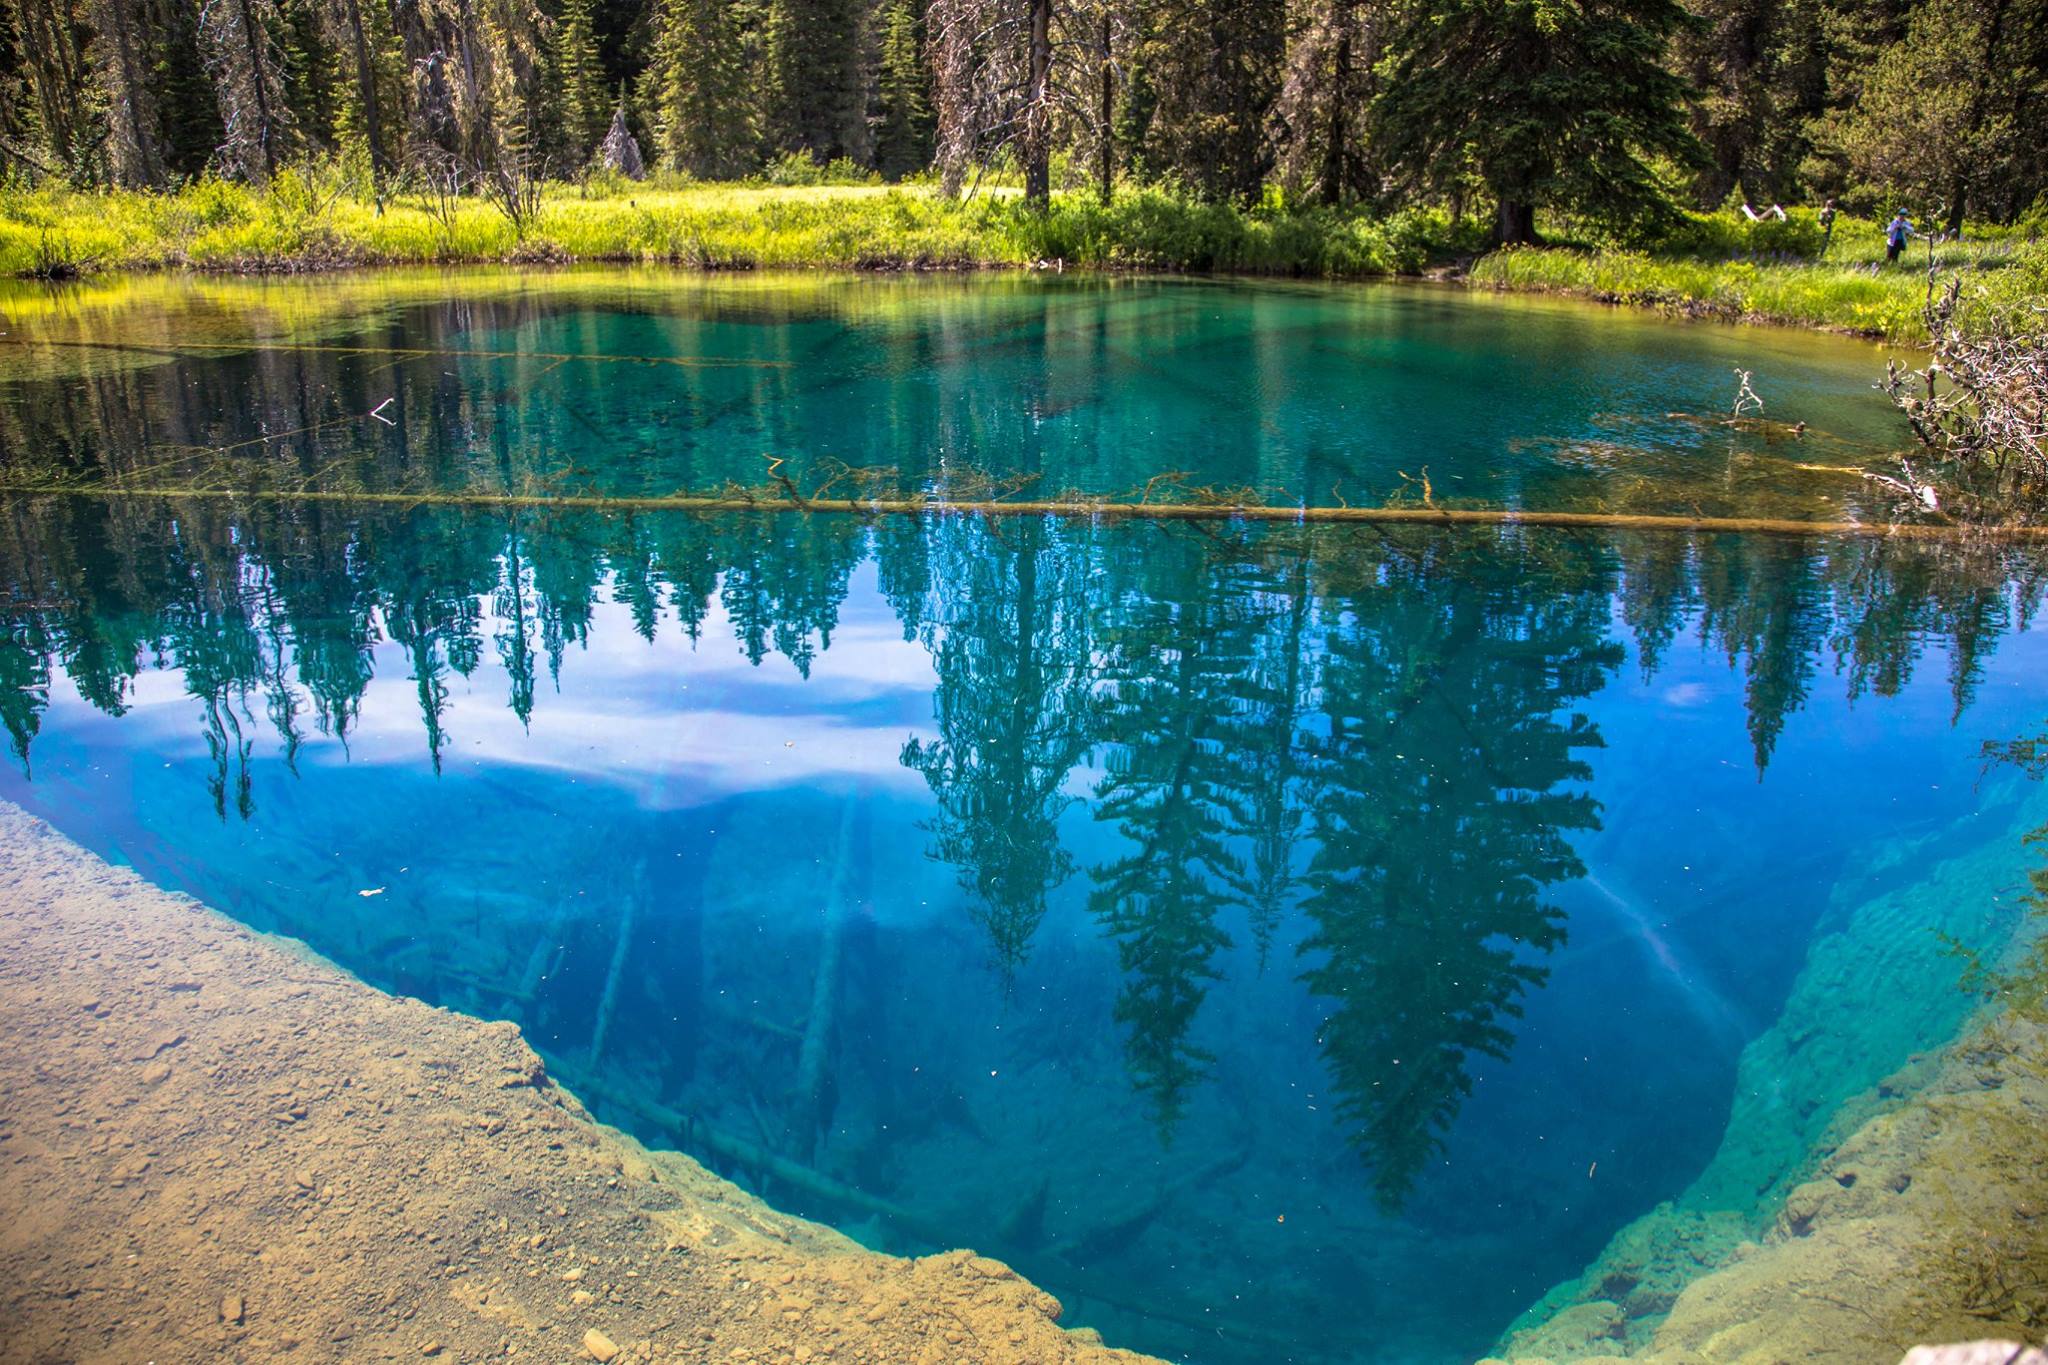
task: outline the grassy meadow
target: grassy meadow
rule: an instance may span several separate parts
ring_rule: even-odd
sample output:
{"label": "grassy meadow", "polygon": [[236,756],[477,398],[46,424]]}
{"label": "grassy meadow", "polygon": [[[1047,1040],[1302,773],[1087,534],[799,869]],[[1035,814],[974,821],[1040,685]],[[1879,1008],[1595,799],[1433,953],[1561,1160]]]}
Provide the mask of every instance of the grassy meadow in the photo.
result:
{"label": "grassy meadow", "polygon": [[[207,178],[167,194],[0,188],[0,275],[35,279],[169,268],[236,273],[474,262],[619,262],[704,269],[958,270],[1026,267],[1043,261],[1090,269],[1225,272],[1342,279],[1466,268],[1474,285],[1505,290],[1559,292],[1697,317],[1803,325],[1906,340],[1920,336],[1929,247],[1917,241],[1902,265],[1885,266],[1879,225],[1844,216],[1825,254],[1810,210],[1784,221],[1751,225],[1731,213],[1689,214],[1650,250],[1577,245],[1485,253],[1486,222],[1421,209],[1384,216],[1270,202],[1247,210],[1151,189],[1126,190],[1107,206],[1088,193],[1058,194],[1047,212],[1031,212],[1006,188],[951,200],[927,186],[636,183],[605,179],[547,186],[520,222],[486,199],[395,193],[379,205],[337,169],[288,169],[263,189]],[[2048,250],[2033,232],[2016,231],[1933,248],[1936,263],[1967,273],[1985,316],[2048,299]]]}
{"label": "grassy meadow", "polygon": [[548,185],[529,221],[518,223],[486,199],[399,194],[378,205],[342,183],[293,169],[262,190],[211,179],[165,194],[22,190],[0,192],[0,273],[21,277],[65,277],[96,271],[176,267],[245,272],[377,265],[575,261],[662,263],[705,269],[965,269],[1015,267],[1050,260],[1076,267],[1361,276],[1419,271],[1460,235],[1442,214],[1417,213],[1382,219],[1316,209],[1251,212],[1154,191],[1132,190],[1105,207],[1090,195],[1060,195],[1046,214],[1028,212],[1007,189],[955,200],[922,186],[645,185],[622,181]]}
{"label": "grassy meadow", "polygon": [[[1898,264],[1887,264],[1881,224],[1842,217],[1824,255],[1811,213],[1794,213],[1791,223],[1746,226],[1729,214],[1687,216],[1706,242],[1677,241],[1655,251],[1546,247],[1493,252],[1475,263],[1469,276],[1476,285],[1505,290],[1565,293],[1619,304],[1652,307],[1694,317],[1800,325],[1902,340],[1923,339],[1929,265],[1961,274],[1976,318],[2010,317],[2048,301],[2048,244],[2029,231],[1996,232],[1938,244],[1916,239]],[[1747,230],[1760,239],[1757,248],[1744,252],[1740,238]]]}

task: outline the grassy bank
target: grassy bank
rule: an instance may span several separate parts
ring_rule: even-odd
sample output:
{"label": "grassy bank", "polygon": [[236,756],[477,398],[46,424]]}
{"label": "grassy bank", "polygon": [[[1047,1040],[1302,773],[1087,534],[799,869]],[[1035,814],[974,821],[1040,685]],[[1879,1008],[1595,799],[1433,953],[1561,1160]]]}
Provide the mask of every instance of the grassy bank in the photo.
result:
{"label": "grassy bank", "polygon": [[165,195],[49,191],[0,193],[0,274],[34,277],[168,267],[236,271],[500,261],[600,261],[674,264],[699,268],[963,269],[1024,266],[1042,260],[1086,267],[1359,276],[1416,271],[1457,244],[1461,234],[1441,215],[1416,213],[1381,219],[1317,209],[1247,211],[1151,191],[1132,191],[1105,207],[1087,195],[1059,196],[1046,214],[1029,212],[1008,192],[955,201],[923,187],[558,185],[547,188],[529,220],[519,224],[486,200],[400,195],[380,206],[316,174],[287,172],[266,191],[209,180]]}
{"label": "grassy bank", "polygon": [[[955,201],[921,185],[647,185],[622,181],[550,185],[521,222],[486,200],[400,193],[377,205],[344,175],[314,169],[286,171],[264,190],[209,179],[168,194],[0,190],[0,275],[41,278],[165,268],[242,272],[486,262],[620,262],[711,269],[968,270],[1057,262],[1077,268],[1227,272],[1341,279],[1407,273],[1478,257],[1470,280],[1495,289],[1562,293],[1710,318],[1783,323],[1909,340],[1920,336],[1928,248],[1917,242],[1903,265],[1886,266],[1877,224],[1843,219],[1824,257],[1812,214],[1752,225],[1732,214],[1688,215],[1655,252],[1560,246],[1482,254],[1486,223],[1423,210],[1382,217],[1320,208],[1205,204],[1159,190],[1126,190],[1109,206],[1084,193],[1057,196],[1046,213],[1027,211],[1009,189]],[[1936,247],[1937,262],[1968,273],[1984,308],[2009,311],[2048,299],[2048,248],[2027,232]]]}
{"label": "grassy bank", "polygon": [[[2048,300],[2048,246],[2022,232],[1938,245],[1916,240],[1900,264],[1886,264],[1881,229],[1873,222],[1843,222],[1823,258],[1815,260],[1764,249],[1742,252],[1739,243],[1713,242],[1690,254],[1546,247],[1495,252],[1476,262],[1470,277],[1475,284],[1505,290],[1566,293],[1619,304],[1653,307],[1695,317],[1801,325],[1913,341],[1925,337],[1921,313],[1927,294],[1927,264],[1963,273],[1981,316],[2010,313]],[[1817,240],[1817,230],[1802,235]]]}

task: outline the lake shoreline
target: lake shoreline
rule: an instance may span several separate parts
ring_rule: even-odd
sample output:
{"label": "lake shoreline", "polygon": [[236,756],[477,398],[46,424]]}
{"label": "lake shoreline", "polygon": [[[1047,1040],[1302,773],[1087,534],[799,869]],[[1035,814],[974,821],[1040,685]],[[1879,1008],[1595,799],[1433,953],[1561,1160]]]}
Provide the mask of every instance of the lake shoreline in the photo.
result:
{"label": "lake shoreline", "polygon": [[1144,1362],[1056,1324],[1059,1304],[1000,1263],[962,1251],[911,1260],[870,1252],[827,1228],[778,1213],[678,1152],[651,1151],[598,1122],[553,1080],[510,1022],[489,1023],[382,993],[291,942],[269,938],[94,856],[17,807],[0,802],[0,1095],[0,1176],[3,1361],[279,1357],[297,1360],[564,1358],[634,1361],[856,1362]]}
{"label": "lake shoreline", "polygon": [[[1916,1342],[2038,1337],[2048,1304],[2048,1100],[2048,1023],[2033,993],[2047,926],[2027,898],[2013,898],[2009,843],[2000,836],[1973,850],[1953,851],[1935,839],[1891,850],[1903,878],[1872,897],[1857,892],[1832,910],[1777,1020],[1744,1047],[1727,1128],[1715,1157],[1686,1190],[1622,1227],[1576,1279],[1553,1288],[1496,1345],[1497,1358],[1519,1362],[1617,1358],[1679,1365],[1699,1361],[1853,1365],[1897,1358]],[[1982,945],[1986,967],[2005,982],[1991,998],[1961,989],[1949,943]],[[2041,793],[2024,780],[2008,788],[2016,825],[2038,829]],[[1870,1002],[1859,1012],[1836,1008],[1843,998]]]}
{"label": "lake shoreline", "polygon": [[[1816,1170],[1787,1194],[1775,1219],[1760,1235],[1665,1205],[1623,1231],[1554,1313],[1511,1334],[1484,1365],[1547,1365],[1551,1361],[1622,1360],[1671,1364],[1799,1361],[1821,1365],[1851,1365],[1898,1358],[1918,1342],[1964,1342],[1981,1338],[2038,1339],[2041,1290],[2048,1272],[2048,1233],[2039,1227],[2048,1179],[2048,1073],[2040,1065],[2048,1029],[1996,1015],[1918,1066],[1920,1089],[1854,1128]],[[1647,1340],[1630,1344],[1628,1319],[1642,1297],[1663,1310]],[[1659,1278],[1697,1258],[1713,1265],[1673,1296]]]}
{"label": "lake shoreline", "polygon": [[[881,277],[904,275],[959,276],[1061,273],[1091,274],[1112,277],[1165,276],[1195,280],[1293,281],[1344,284],[1402,283],[1437,286],[1480,293],[1563,298],[1690,323],[1788,329],[1924,349],[1925,338],[1902,337],[1883,326],[1861,326],[1725,307],[1680,295],[1645,294],[1537,283],[1517,283],[1475,278],[1470,272],[1477,259],[1446,267],[1319,276],[1299,271],[1205,270],[1158,265],[1067,264],[1062,261],[1015,262],[1002,260],[944,261],[908,260],[764,266],[651,259],[630,254],[564,255],[540,252],[530,255],[464,257],[435,261],[319,254],[222,262],[160,261],[59,275],[41,282],[69,284],[125,275],[191,274],[228,278],[255,278],[345,275],[426,268],[483,269],[669,268],[681,274],[708,276],[757,273],[761,270],[851,274]],[[40,277],[17,274],[14,279],[32,283]]]}

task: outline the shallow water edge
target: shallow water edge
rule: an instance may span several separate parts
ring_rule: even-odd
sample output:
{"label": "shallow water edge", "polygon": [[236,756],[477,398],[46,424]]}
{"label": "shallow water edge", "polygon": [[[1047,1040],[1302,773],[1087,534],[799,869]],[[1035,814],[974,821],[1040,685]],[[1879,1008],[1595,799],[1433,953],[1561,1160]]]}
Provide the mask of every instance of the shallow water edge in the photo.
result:
{"label": "shallow water edge", "polygon": [[[1946,942],[1989,946],[1993,960],[2029,963],[2048,924],[2016,903],[2010,865],[1993,845],[1949,856],[1933,838],[1892,849],[1900,881],[1880,895],[1836,904],[1820,930],[1779,1020],[1744,1048],[1730,1121],[1714,1159],[1686,1191],[1622,1228],[1584,1273],[1532,1305],[1495,1349],[1519,1365],[1553,1361],[1782,1362],[1846,1365],[1897,1359],[1917,1342],[2040,1338],[2048,1312],[2048,1032],[2037,1009],[1991,1003],[1965,1010],[1955,993],[1938,988]],[[1948,1045],[1919,1051],[1914,1040],[1945,1037]],[[1843,999],[1874,1004],[1844,1011]],[[2042,814],[2038,796],[2022,808]]]}
{"label": "shallow water edge", "polygon": [[0,1319],[8,1323],[0,1359],[97,1361],[223,1357],[330,1361],[515,1358],[657,1361],[1143,1362],[1056,1325],[1060,1305],[996,1261],[960,1251],[910,1260],[866,1251],[831,1229],[780,1214],[677,1152],[653,1152],[601,1124],[550,1079],[513,1024],[484,1022],[377,991],[332,965],[108,864],[14,806],[0,802],[0,1183]]}

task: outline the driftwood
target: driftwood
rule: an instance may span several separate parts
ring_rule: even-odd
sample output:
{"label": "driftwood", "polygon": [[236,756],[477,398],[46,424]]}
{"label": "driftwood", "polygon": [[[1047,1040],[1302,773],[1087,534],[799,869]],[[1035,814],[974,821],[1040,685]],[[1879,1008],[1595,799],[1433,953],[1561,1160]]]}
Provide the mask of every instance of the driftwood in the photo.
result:
{"label": "driftwood", "polygon": [[[863,1191],[763,1146],[717,1129],[658,1102],[634,1097],[591,1076],[564,1072],[561,1078],[573,1091],[649,1123],[683,1141],[770,1178],[819,1204],[880,1219],[930,1248],[945,1249],[961,1243],[958,1229],[942,1226],[898,1204]],[[1241,1150],[1200,1169],[1166,1187],[1137,1214],[1118,1220],[1112,1227],[1069,1239],[1050,1254],[1019,1253],[1018,1265],[1035,1279],[1116,1311],[1167,1322],[1206,1334],[1282,1346],[1299,1343],[1276,1329],[1186,1309],[1155,1300],[1139,1301],[1084,1286],[1097,1278],[1066,1257],[1066,1250],[1099,1243],[1157,1215],[1172,1199],[1244,1164],[1249,1150]],[[999,1254],[1006,1248],[994,1246],[985,1249]]]}

